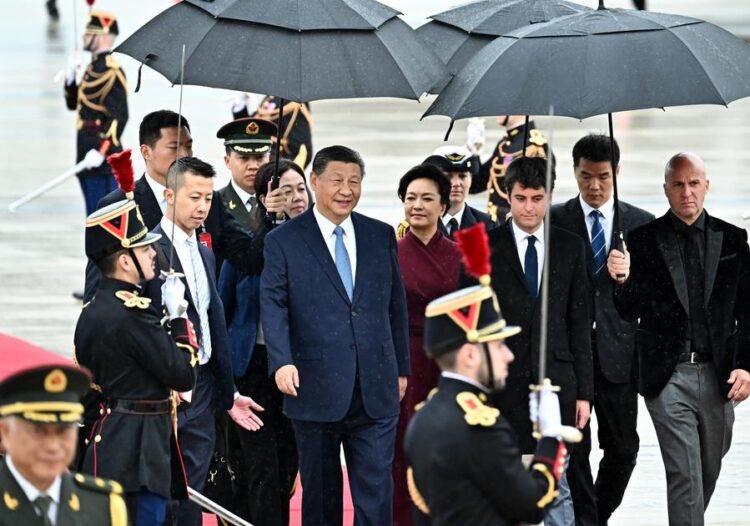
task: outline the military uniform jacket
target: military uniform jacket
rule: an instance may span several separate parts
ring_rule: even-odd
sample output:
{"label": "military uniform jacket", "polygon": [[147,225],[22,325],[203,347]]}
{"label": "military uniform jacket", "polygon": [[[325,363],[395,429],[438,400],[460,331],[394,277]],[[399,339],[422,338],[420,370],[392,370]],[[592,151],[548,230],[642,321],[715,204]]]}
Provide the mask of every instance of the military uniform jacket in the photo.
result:
{"label": "military uniform jacket", "polygon": [[486,395],[476,386],[462,380],[441,376],[437,391],[414,416],[407,429],[404,446],[410,468],[407,473],[410,494],[415,505],[416,524],[438,526],[470,525],[475,526],[504,526],[519,522],[538,523],[544,518],[545,510],[556,496],[557,472],[561,472],[566,452],[564,445],[552,438],[545,438],[540,442],[531,470],[524,469],[515,433],[497,409],[485,405]]}
{"label": "military uniform jacket", "polygon": [[[68,109],[77,111],[77,162],[81,161],[89,150],[96,149],[106,156],[123,150],[120,139],[128,118],[126,75],[109,51],[92,56],[92,61],[86,69],[80,84],[64,84],[64,94]],[[96,175],[112,173],[109,165],[105,162],[99,168],[84,171],[79,175]]]}
{"label": "military uniform jacket", "polygon": [[[505,216],[510,209],[504,179],[508,165],[517,158],[523,156],[524,132],[526,128],[524,124],[510,130],[497,144],[488,160],[480,165],[478,173],[474,175],[470,189],[471,195],[487,190],[487,212],[494,222],[504,223]],[[526,157],[546,157],[548,150],[547,140],[543,136],[535,127],[534,123],[530,122],[528,126],[528,136],[526,148]]]}
{"label": "military uniform jacket", "polygon": [[78,363],[90,369],[105,401],[103,413],[94,425],[84,459],[83,471],[116,480],[122,484],[125,492],[137,492],[143,487],[154,493],[166,497],[170,497],[172,421],[170,413],[156,414],[120,413],[117,408],[117,401],[157,401],[169,398],[170,390],[187,391],[192,389],[195,379],[190,352],[177,347],[173,339],[160,323],[159,315],[148,299],[136,295],[135,285],[103,277],[94,299],[83,309],[75,331],[75,355]]}
{"label": "military uniform jacket", "polygon": [[[78,474],[66,474],[62,475],[60,502],[58,508],[56,526],[128,526],[126,506],[121,496],[121,489],[119,484]],[[0,505],[0,526],[43,526],[43,519],[36,514],[35,508],[11,473],[5,461],[3,459],[0,463],[0,491],[2,498]]]}
{"label": "military uniform jacket", "polygon": [[[311,132],[313,121],[308,103],[301,103],[285,101],[282,119],[281,155],[289,159],[299,166],[304,169],[309,165],[312,159],[312,136]],[[253,117],[266,119],[278,124],[279,112],[279,100],[272,96],[267,96],[262,102]],[[237,119],[249,116],[246,108],[232,115]]]}

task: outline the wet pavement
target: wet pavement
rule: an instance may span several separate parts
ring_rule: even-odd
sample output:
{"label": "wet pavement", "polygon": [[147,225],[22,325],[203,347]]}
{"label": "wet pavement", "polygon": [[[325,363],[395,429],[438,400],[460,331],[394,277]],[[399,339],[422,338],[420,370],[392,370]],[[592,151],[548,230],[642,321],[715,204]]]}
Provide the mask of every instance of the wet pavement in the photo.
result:
{"label": "wet pavement", "polygon": [[[83,286],[83,234],[84,206],[75,177],[11,215],[6,205],[69,168],[74,163],[74,113],[66,111],[61,86],[52,80],[63,69],[74,44],[71,1],[60,1],[61,22],[55,29],[47,25],[43,0],[5,1],[0,29],[0,155],[3,165],[0,175],[4,190],[0,196],[0,329],[66,356],[72,352],[72,335],[80,309],[70,292]],[[712,188],[705,205],[710,213],[742,226],[741,214],[750,209],[750,184],[747,179],[750,156],[750,99],[731,104],[729,108],[705,106],[634,112],[615,116],[615,132],[622,150],[621,198],[660,215],[667,209],[661,186],[664,162],[677,151],[693,151],[706,159]],[[359,211],[395,224],[402,218],[401,204],[396,197],[397,179],[441,143],[448,121],[442,117],[418,121],[430,101],[365,100],[313,102],[315,147],[344,143],[360,151],[368,166]],[[639,462],[624,501],[610,525],[655,525],[667,523],[663,468],[649,415],[642,405],[639,424],[642,440]],[[746,404],[738,408],[733,443],[706,518],[709,524],[750,524],[750,500],[746,495],[750,457],[750,417]],[[229,180],[222,162],[223,149],[214,132],[231,117],[229,108],[232,92],[186,86],[183,109],[192,126],[196,155],[218,166],[218,187]],[[179,91],[154,72],[144,67],[141,92],[133,94],[137,64],[127,57],[118,57],[131,82],[130,116],[122,142],[128,147],[136,147],[139,118],[150,111],[163,108],[177,110]],[[537,126],[551,136],[559,167],[555,202],[566,200],[576,193],[570,150],[577,138],[590,131],[606,132],[606,117],[596,117],[580,122],[570,119],[537,119]],[[707,18],[745,37],[750,36],[750,6],[746,0],[655,0],[649,3],[654,10]],[[96,7],[116,10],[123,37],[170,4],[164,0],[100,1]],[[426,15],[449,7],[452,2],[395,0],[389,3],[406,12],[411,23],[419,24]],[[503,133],[490,118],[485,156]],[[450,141],[459,144],[465,140],[464,125],[457,122]],[[78,2],[79,29],[83,26],[84,2]],[[629,3],[617,0],[606,5],[627,7]],[[142,160],[135,159],[136,174],[143,170]],[[593,0],[582,2],[595,7]]]}

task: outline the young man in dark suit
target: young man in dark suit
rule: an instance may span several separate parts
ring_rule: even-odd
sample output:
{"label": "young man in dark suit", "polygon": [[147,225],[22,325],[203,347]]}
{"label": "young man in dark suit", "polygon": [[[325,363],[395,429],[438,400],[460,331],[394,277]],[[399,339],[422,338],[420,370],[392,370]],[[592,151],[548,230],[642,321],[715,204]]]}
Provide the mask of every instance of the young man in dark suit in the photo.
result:
{"label": "young man in dark suit", "polygon": [[358,153],[341,145],[319,150],[313,162],[311,186],[315,195],[316,207],[271,231],[265,238],[265,265],[261,278],[261,319],[268,353],[269,369],[284,395],[284,412],[292,421],[297,443],[303,489],[302,520],[305,526],[341,525],[343,514],[340,450],[343,444],[357,524],[391,524],[393,483],[391,473],[400,398],[404,396],[409,368],[406,298],[397,259],[396,237],[392,228],[384,223],[353,212],[361,194],[364,164]]}
{"label": "young man in dark suit", "polygon": [[[605,525],[621,502],[636,461],[639,444],[637,429],[637,394],[634,383],[635,324],[622,319],[615,309],[613,293],[614,282],[605,268],[607,255],[619,233],[613,231],[615,208],[613,194],[613,178],[620,175],[619,146],[614,142],[614,163],[617,171],[613,177],[611,144],[609,136],[591,134],[580,139],[573,148],[574,171],[580,194],[565,203],[552,206],[552,224],[576,234],[587,244],[587,276],[592,297],[592,341],[595,395],[594,406],[597,416],[599,445],[603,452],[595,485],[592,478],[589,456],[591,448],[590,426],[584,427],[584,441],[573,446],[567,474],[575,509],[576,525],[581,526]],[[624,234],[654,219],[654,215],[620,200],[618,209],[620,229]]]}
{"label": "young man in dark suit", "polygon": [[466,202],[472,182],[472,178],[478,167],[476,158],[472,156],[467,148],[458,146],[443,146],[436,149],[424,162],[440,169],[451,184],[450,201],[450,206],[438,224],[438,228],[451,239],[456,231],[473,226],[479,222],[483,223],[488,231],[497,226],[488,214],[470,206]]}
{"label": "young man in dark suit", "polygon": [[[539,383],[538,373],[540,334],[540,288],[545,250],[550,250],[549,265],[549,313],[547,359],[547,375],[554,385],[560,386],[560,405],[563,424],[583,428],[588,422],[593,391],[593,374],[590,335],[591,326],[584,242],[577,236],[552,225],[550,235],[550,247],[546,246],[543,220],[550,197],[546,192],[546,159],[525,157],[517,159],[509,165],[505,179],[510,199],[512,219],[488,233],[491,250],[492,284],[508,324],[522,326],[522,332],[506,341],[516,357],[507,380],[506,388],[497,399],[501,412],[518,434],[520,450],[524,454],[534,453],[535,447],[528,410],[529,385]],[[546,519],[546,524],[573,524],[573,512],[567,483],[565,477],[561,479],[559,503],[552,507]]]}
{"label": "young man in dark suit", "polygon": [[668,515],[670,525],[703,525],[704,515],[718,478],[723,457],[730,447],[734,417],[733,406],[745,400],[750,392],[750,257],[746,231],[709,215],[702,207],[709,185],[703,160],[694,154],[678,153],[666,164],[664,189],[671,208],[665,215],[631,232],[626,251],[613,250],[608,257],[608,271],[618,284],[615,290],[615,306],[623,318],[638,323],[636,337],[639,371],[638,390],[644,397],[656,431],[667,476]]}
{"label": "young man in dark suit", "polygon": [[[195,328],[199,344],[196,386],[190,393],[181,393],[182,401],[178,407],[178,438],[189,486],[201,492],[207,476],[215,440],[215,411],[226,410],[234,421],[249,430],[257,430],[262,423],[252,410],[263,410],[249,398],[239,394],[235,388],[227,341],[227,333],[223,306],[216,287],[214,254],[204,245],[205,234],[198,233],[198,228],[205,222],[214,199],[213,178],[216,172],[210,165],[194,157],[183,157],[173,164],[167,175],[166,208],[165,214],[153,232],[162,236],[157,243],[159,267],[164,270],[172,253],[172,269],[180,274],[186,288],[187,313]],[[176,513],[178,526],[201,526],[200,506],[190,501],[181,501]],[[151,280],[148,287],[149,295],[157,305],[161,304],[160,280]]]}
{"label": "young man in dark suit", "polygon": [[[166,209],[165,191],[167,172],[177,157],[191,156],[193,142],[188,121],[182,117],[178,143],[178,114],[168,110],[160,110],[146,115],[142,121],[139,130],[140,151],[146,166],[146,170],[143,176],[137,180],[134,191],[134,198],[141,212],[145,225],[151,230],[158,225]],[[214,254],[218,270],[224,258],[230,261],[239,269],[249,273],[258,270],[256,254],[257,250],[253,242],[253,236],[246,230],[242,228],[228,212],[217,194],[215,198],[216,204],[210,210],[203,225],[199,227],[200,232],[208,235],[207,246]],[[93,297],[100,274],[90,261],[86,270],[86,283],[83,300],[87,302]],[[124,199],[124,193],[119,189],[100,199],[96,209]]]}

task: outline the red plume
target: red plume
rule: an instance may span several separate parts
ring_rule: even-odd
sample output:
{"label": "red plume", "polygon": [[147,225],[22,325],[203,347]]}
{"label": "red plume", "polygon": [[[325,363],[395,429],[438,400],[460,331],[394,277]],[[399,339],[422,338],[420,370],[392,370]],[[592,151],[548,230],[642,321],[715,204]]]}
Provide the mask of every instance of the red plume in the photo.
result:
{"label": "red plume", "polygon": [[490,260],[490,252],[488,238],[484,224],[481,222],[471,227],[456,231],[454,236],[463,254],[462,260],[466,273],[478,279],[482,285],[489,285],[491,269]]}
{"label": "red plume", "polygon": [[128,199],[133,199],[133,191],[135,186],[134,175],[131,159],[131,148],[121,152],[112,154],[107,157],[107,161],[111,167],[115,178],[119,186]]}
{"label": "red plume", "polygon": [[86,0],[86,4],[87,3],[89,7],[92,7],[95,2],[95,0]]}

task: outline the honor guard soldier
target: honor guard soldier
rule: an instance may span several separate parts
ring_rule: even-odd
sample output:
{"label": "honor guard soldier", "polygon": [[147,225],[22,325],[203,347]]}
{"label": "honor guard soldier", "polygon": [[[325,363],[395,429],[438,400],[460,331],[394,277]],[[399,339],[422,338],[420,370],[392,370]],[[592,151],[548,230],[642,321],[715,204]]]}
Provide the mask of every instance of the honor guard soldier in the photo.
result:
{"label": "honor guard soldier", "polygon": [[117,188],[110,169],[104,161],[109,154],[122,151],[120,139],[128,118],[126,77],[124,73],[111,53],[112,46],[119,31],[115,15],[93,9],[89,14],[83,38],[83,48],[92,53],[92,59],[78,84],[77,79],[78,59],[70,59],[65,80],[64,92],[67,108],[77,112],[77,163],[84,162],[84,169],[77,174],[85,200],[87,216],[93,213],[99,200]]}
{"label": "honor guard soldier", "polygon": [[0,462],[0,526],[128,526],[127,510],[118,483],[67,472],[75,453],[79,423],[84,409],[79,399],[89,389],[90,377],[88,372],[71,365],[38,366],[15,373],[0,382],[0,437],[7,454]]}
{"label": "honor guard soldier", "polygon": [[[313,121],[309,104],[285,101],[282,119],[281,155],[291,160],[303,169],[307,168],[312,159],[312,129]],[[264,119],[277,123],[279,118],[280,100],[273,96],[267,96],[260,103],[252,117]],[[248,110],[248,94],[244,94],[233,105],[232,111],[235,119],[251,116]],[[275,134],[272,141],[276,141]],[[240,102],[244,99],[245,103]]]}
{"label": "honor guard soldier", "polygon": [[[470,193],[475,194],[487,190],[487,212],[494,222],[502,224],[510,209],[507,192],[503,181],[507,167],[513,160],[524,155],[524,136],[526,131],[526,157],[546,157],[549,148],[546,139],[540,131],[536,129],[533,121],[529,119],[528,128],[525,124],[525,116],[513,115],[497,116],[497,123],[506,128],[506,134],[497,144],[490,158],[480,166],[478,171],[473,180]],[[474,139],[469,147],[475,150],[477,143],[484,144],[483,130],[478,134],[480,138]],[[469,136],[473,135],[469,129]],[[476,126],[473,122],[470,126]]]}
{"label": "honor guard soldier", "polygon": [[[478,265],[466,264],[469,269],[477,267],[481,285],[466,288],[436,299],[427,305],[424,332],[424,348],[429,357],[435,359],[442,372],[437,388],[417,412],[408,426],[404,445],[408,460],[407,483],[415,508],[415,524],[493,526],[540,522],[557,494],[557,485],[567,458],[567,448],[559,437],[570,431],[561,425],[558,397],[549,386],[530,396],[531,413],[540,423],[541,438],[530,468],[524,468],[514,432],[498,410],[487,403],[492,391],[503,389],[513,355],[503,340],[520,332],[520,328],[506,325],[499,308],[498,300],[489,284],[489,255],[485,254],[486,238],[482,224],[458,233],[458,240],[465,257],[485,262]],[[467,235],[479,237],[478,241],[466,243]]]}
{"label": "honor guard soldier", "polygon": [[[126,501],[134,524],[159,526],[164,521],[168,499],[173,495],[186,498],[185,476],[181,469],[182,464],[174,445],[173,397],[170,390],[185,392],[194,389],[198,346],[192,326],[186,315],[185,287],[176,276],[169,276],[162,288],[168,317],[167,329],[161,325],[160,314],[148,298],[141,296],[141,285],[154,278],[156,252],[152,245],[162,236],[148,232],[132,195],[132,171],[128,150],[109,159],[128,199],[106,206],[88,217],[86,224],[85,254],[101,269],[102,276],[94,299],[83,309],[75,331],[75,355],[77,362],[93,371],[95,389],[100,392],[98,418],[90,428],[82,471],[118,480],[123,485]],[[125,182],[119,176],[124,168],[116,161],[126,161],[125,171],[130,166],[130,179]]]}
{"label": "honor guard soldier", "polygon": [[258,118],[240,118],[221,127],[217,133],[217,137],[224,140],[225,153],[224,161],[231,174],[231,181],[223,188],[219,192],[226,207],[238,223],[246,229],[250,229],[250,213],[257,204],[255,182],[258,171],[265,164],[269,162],[273,139],[276,135],[277,127],[273,122]]}

